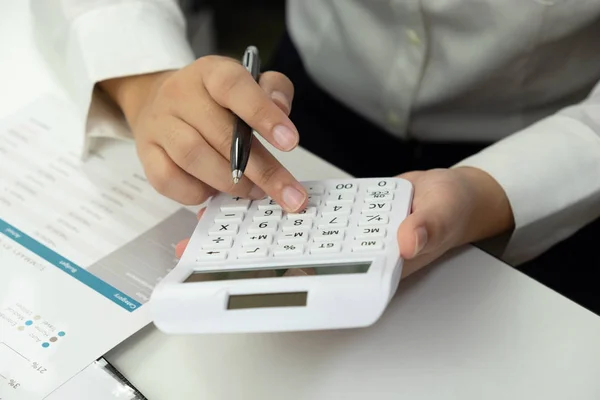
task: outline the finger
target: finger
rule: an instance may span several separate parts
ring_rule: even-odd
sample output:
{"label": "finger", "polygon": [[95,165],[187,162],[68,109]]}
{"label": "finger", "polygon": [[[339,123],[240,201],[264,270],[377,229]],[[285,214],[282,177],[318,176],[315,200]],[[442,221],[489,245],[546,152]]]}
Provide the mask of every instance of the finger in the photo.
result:
{"label": "finger", "polygon": [[297,145],[299,138],[297,130],[284,111],[279,108],[244,68],[240,64],[232,62],[209,62],[204,67],[205,72],[201,75],[204,87],[217,104],[231,111],[242,119],[270,143],[277,148],[283,151],[290,151]]}
{"label": "finger", "polygon": [[188,238],[178,242],[175,249],[176,257],[176,258],[180,259],[185,251],[190,239]]}
{"label": "finger", "polygon": [[412,259],[419,255],[425,254],[438,251],[444,246],[449,231],[447,227],[451,222],[451,216],[441,207],[430,206],[420,206],[404,220],[398,229],[398,240],[401,256],[406,259]]}
{"label": "finger", "polygon": [[270,152],[258,141],[254,141],[252,147],[250,156],[246,170],[246,175],[261,188],[287,212],[296,212],[304,208],[307,202],[308,196],[305,189],[292,175],[288,170],[284,168]]}
{"label": "finger", "polygon": [[294,94],[294,87],[290,79],[283,74],[273,71],[267,71],[260,75],[259,84],[263,90],[267,93],[278,107],[287,115],[290,113]]}
{"label": "finger", "polygon": [[[273,155],[257,140],[253,140],[250,156],[243,178],[247,178],[255,184],[279,204],[288,212],[295,212],[301,209],[305,204],[307,197],[306,191],[289,171],[285,169]],[[231,142],[231,128],[233,121],[232,115],[213,101],[199,96],[197,100],[198,104],[202,104],[202,108],[207,116],[211,114],[212,118],[199,118],[197,113],[184,116],[195,129],[203,133],[204,138],[194,140],[206,140],[210,146],[218,152],[227,165],[227,174],[229,174],[229,164],[224,160],[229,158]],[[223,126],[223,121],[229,121],[229,128]],[[195,172],[188,170],[192,175],[197,176],[201,172]],[[231,175],[226,178],[231,182]],[[187,148],[193,144],[187,144]]]}
{"label": "finger", "polygon": [[167,121],[168,130],[158,138],[158,142],[165,150],[171,159],[182,169],[192,176],[219,191],[229,193],[235,196],[246,197],[257,199],[263,198],[265,193],[248,179],[243,177],[237,184],[233,183],[231,175],[229,162],[210,145],[198,131],[179,118],[171,117]]}
{"label": "finger", "polygon": [[203,203],[207,198],[214,194],[214,190],[194,177],[188,174],[176,165],[169,157],[161,147],[152,144],[137,148],[140,160],[144,168],[145,174],[149,182],[159,193],[180,203],[186,205],[195,205]]}
{"label": "finger", "polygon": [[206,209],[204,208],[200,209],[197,213],[197,218],[199,221],[202,217]]}

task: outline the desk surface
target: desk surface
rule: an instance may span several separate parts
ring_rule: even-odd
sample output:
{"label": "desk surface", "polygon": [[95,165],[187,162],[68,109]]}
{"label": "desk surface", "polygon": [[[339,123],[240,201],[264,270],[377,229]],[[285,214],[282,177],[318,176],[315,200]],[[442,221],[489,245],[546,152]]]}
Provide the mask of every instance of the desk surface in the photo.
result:
{"label": "desk surface", "polygon": [[[151,400],[191,399],[230,400],[266,400],[270,399],[311,400],[342,398],[347,400],[369,398],[374,400],[401,399],[560,399],[597,400],[600,396],[600,319],[587,311],[480,251],[469,247],[455,252],[444,260],[401,283],[398,294],[378,324],[369,328],[343,331],[275,334],[188,336],[168,337],[149,326],[110,353],[108,358]],[[0,65],[0,119],[54,85],[33,52],[26,19],[21,14],[25,4],[0,0],[0,53],[3,61]],[[342,177],[343,173],[304,151],[300,150],[280,157],[300,179]]]}

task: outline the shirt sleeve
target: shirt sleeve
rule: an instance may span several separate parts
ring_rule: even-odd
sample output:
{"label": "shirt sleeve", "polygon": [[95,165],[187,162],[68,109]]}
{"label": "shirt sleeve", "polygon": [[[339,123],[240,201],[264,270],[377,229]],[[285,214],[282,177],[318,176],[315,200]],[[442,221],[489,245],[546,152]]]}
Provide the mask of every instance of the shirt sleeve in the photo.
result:
{"label": "shirt sleeve", "polygon": [[45,0],[30,2],[33,31],[39,52],[54,75],[60,88],[64,90],[85,123],[85,145],[81,151],[84,156],[89,151],[91,138],[99,136],[126,137],[130,134],[120,113],[94,91],[96,83],[108,79],[180,68],[194,61],[195,57],[187,39],[186,22],[177,0]]}
{"label": "shirt sleeve", "polygon": [[499,256],[507,262],[516,265],[532,259],[568,237],[600,216],[600,83],[585,101],[562,110],[460,162],[457,166],[469,166],[479,168],[490,174],[504,189],[513,211],[515,222],[515,229],[505,242]]}

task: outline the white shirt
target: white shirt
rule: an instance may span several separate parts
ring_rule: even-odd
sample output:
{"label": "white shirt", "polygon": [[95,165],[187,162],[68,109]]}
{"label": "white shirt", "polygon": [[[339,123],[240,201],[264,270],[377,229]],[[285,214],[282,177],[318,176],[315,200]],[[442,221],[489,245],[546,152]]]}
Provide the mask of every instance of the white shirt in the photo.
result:
{"label": "white shirt", "polygon": [[[577,1],[557,0],[287,0],[287,26],[310,74],[325,90],[352,109],[398,137],[412,137],[425,140],[504,140],[459,163],[483,169],[500,183],[508,197],[517,223],[501,257],[511,263],[521,263],[548,249],[600,215],[600,51],[597,44],[600,37],[600,0]],[[84,105],[81,112],[87,112],[94,84],[104,79],[182,67],[195,59],[185,37],[185,19],[175,0],[32,0],[32,8],[41,51],[45,53],[74,99]]]}

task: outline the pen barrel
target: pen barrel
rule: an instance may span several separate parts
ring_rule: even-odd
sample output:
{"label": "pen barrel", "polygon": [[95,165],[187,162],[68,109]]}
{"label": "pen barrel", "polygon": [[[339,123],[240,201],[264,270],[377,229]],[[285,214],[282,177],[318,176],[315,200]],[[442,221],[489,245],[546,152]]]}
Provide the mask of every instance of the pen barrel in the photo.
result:
{"label": "pen barrel", "polygon": [[238,117],[237,120],[233,137],[233,142],[231,148],[230,158],[232,171],[237,170],[244,171],[246,167],[249,158],[253,135],[251,127]]}

